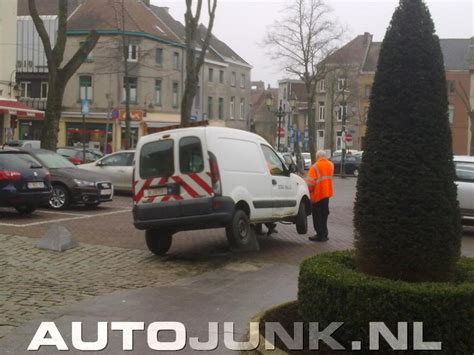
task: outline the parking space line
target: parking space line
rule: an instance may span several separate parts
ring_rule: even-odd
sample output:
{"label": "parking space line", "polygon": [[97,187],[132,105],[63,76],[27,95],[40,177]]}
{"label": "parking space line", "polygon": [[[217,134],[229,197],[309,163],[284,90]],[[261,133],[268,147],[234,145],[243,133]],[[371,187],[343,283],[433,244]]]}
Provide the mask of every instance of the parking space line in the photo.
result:
{"label": "parking space line", "polygon": [[26,224],[16,225],[18,224],[6,223],[0,223],[0,226],[14,227],[19,228],[25,228],[29,227],[42,225],[54,223],[65,222],[76,220],[85,219],[104,216],[112,215],[121,213],[130,212],[131,212],[131,209],[126,209],[122,210],[114,211],[98,214],[92,215],[82,215],[75,217],[63,218],[44,221],[36,222]]}
{"label": "parking space line", "polygon": [[40,209],[42,210],[38,210],[38,212],[48,214],[53,214],[69,216],[83,216],[86,214],[72,213],[68,212],[64,212],[54,211],[46,210]]}

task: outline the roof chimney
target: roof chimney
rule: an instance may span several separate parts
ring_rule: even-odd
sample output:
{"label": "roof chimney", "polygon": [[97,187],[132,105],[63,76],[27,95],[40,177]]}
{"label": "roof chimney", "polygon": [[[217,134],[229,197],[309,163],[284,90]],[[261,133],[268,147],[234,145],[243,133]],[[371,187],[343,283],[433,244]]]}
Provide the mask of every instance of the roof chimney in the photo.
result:
{"label": "roof chimney", "polygon": [[371,42],[371,38],[372,36],[369,32],[365,32],[364,35],[364,44],[369,44]]}

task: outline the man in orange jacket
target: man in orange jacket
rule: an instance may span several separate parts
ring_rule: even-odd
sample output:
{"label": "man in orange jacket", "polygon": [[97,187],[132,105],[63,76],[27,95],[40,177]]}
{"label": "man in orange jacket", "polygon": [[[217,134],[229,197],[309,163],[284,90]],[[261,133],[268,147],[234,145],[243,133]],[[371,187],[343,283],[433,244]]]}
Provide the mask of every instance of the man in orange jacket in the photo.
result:
{"label": "man in orange jacket", "polygon": [[309,238],[309,240],[317,242],[324,242],[328,240],[328,233],[327,222],[329,214],[329,200],[333,195],[333,182],[334,166],[332,162],[327,159],[326,153],[323,149],[317,152],[316,159],[316,163],[311,166],[306,179],[311,197],[313,223],[316,234],[315,236]]}

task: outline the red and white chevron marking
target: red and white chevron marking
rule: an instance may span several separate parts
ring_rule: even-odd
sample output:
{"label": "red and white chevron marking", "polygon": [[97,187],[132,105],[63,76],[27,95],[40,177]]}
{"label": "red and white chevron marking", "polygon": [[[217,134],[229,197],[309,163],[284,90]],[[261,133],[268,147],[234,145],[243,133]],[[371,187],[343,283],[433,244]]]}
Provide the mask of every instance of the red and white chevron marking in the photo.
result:
{"label": "red and white chevron marking", "polygon": [[[198,173],[200,174],[194,173],[177,176],[173,176],[169,178],[142,179],[134,181],[134,202],[136,205],[144,203],[163,202],[174,200],[181,200],[199,198],[212,196],[212,191],[210,173]],[[180,185],[181,195],[169,195],[153,196],[147,197],[145,191],[150,188],[166,185],[168,183],[176,183]]]}

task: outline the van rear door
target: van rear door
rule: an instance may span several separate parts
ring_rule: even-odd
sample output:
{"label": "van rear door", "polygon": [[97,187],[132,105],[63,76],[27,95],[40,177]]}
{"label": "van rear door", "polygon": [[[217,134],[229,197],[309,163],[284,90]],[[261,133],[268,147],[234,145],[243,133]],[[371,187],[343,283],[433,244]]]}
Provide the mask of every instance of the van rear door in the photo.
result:
{"label": "van rear door", "polygon": [[[154,140],[143,144],[137,157],[138,164],[135,178],[134,187],[135,204],[193,200],[213,196],[209,161],[206,149],[204,130],[175,130],[171,133],[164,132]],[[181,215],[186,211],[181,211]]]}

